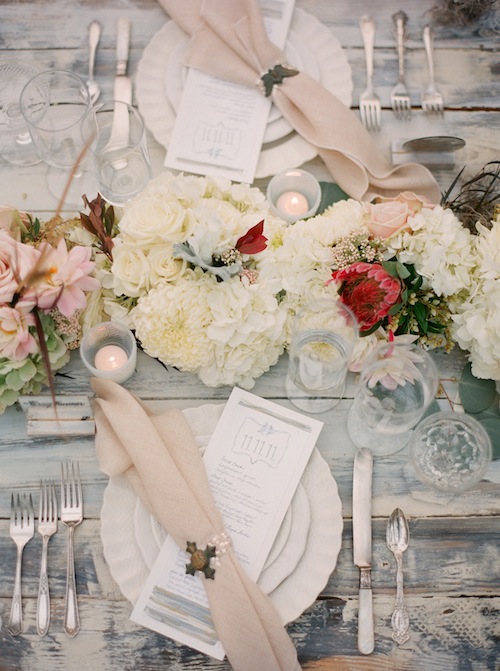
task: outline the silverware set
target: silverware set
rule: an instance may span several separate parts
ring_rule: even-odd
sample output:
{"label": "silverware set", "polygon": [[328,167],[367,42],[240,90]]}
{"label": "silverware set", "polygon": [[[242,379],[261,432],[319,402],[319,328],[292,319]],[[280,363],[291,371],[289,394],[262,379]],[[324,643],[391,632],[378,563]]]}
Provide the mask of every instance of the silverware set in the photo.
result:
{"label": "silverware set", "polygon": [[[375,28],[375,23],[369,15],[363,15],[359,21],[365,53],[366,63],[367,87],[360,96],[359,107],[362,122],[369,131],[379,131],[381,126],[381,105],[380,96],[375,92],[373,82],[373,59]],[[408,16],[404,11],[400,11],[393,15],[394,31],[398,61],[398,76],[397,81],[390,93],[390,102],[395,117],[399,120],[410,121],[412,111],[411,96],[406,82],[405,71],[405,54],[406,48]],[[436,89],[434,73],[434,33],[429,25],[424,27],[422,37],[424,44],[427,61],[428,75],[428,84],[421,96],[421,107],[424,113],[431,115],[443,115],[444,105],[442,94]]]}
{"label": "silverware set", "polygon": [[[74,637],[80,629],[74,566],[74,549],[73,544],[74,528],[83,521],[83,503],[81,481],[78,463],[70,462],[61,464],[60,511],[60,519],[67,528],[67,573],[64,630],[69,637]],[[39,500],[37,530],[42,539],[41,561],[36,618],[37,633],[42,637],[48,632],[50,621],[50,598],[48,572],[48,546],[50,538],[58,531],[58,509],[55,483],[51,480],[41,482]],[[21,589],[22,560],[24,547],[34,537],[35,524],[32,494],[11,495],[10,535],[17,547],[17,554],[14,589],[9,624],[9,632],[16,637],[23,631]]]}

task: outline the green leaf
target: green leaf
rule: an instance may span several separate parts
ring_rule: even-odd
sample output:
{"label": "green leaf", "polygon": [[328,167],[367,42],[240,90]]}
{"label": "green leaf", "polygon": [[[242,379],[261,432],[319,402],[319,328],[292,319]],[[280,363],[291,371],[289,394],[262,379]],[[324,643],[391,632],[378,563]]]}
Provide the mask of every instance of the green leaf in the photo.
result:
{"label": "green leaf", "polygon": [[472,375],[470,362],[464,367],[459,384],[459,393],[461,401],[465,411],[472,414],[475,414],[485,410],[491,405],[495,397],[496,391],[495,382],[491,380],[478,379]]}
{"label": "green leaf", "polygon": [[397,273],[400,278],[403,279],[409,278],[411,274],[408,268],[402,263],[398,261],[397,260],[396,265]]}
{"label": "green leaf", "polygon": [[426,309],[424,305],[420,303],[416,303],[413,307],[413,312],[421,330],[425,334],[427,333],[428,327],[427,317],[427,313]]}
{"label": "green leaf", "polygon": [[393,316],[397,314],[401,309],[403,306],[403,304],[401,303],[396,303],[398,304],[394,304],[390,309],[388,314],[391,316]]}
{"label": "green leaf", "polygon": [[488,434],[492,443],[493,459],[500,459],[500,418],[488,418],[479,420],[481,424]]}
{"label": "green leaf", "polygon": [[395,261],[384,261],[381,265],[387,273],[393,277],[398,277],[398,272],[397,267],[399,262]]}
{"label": "green leaf", "polygon": [[336,184],[327,182],[320,182],[321,190],[321,198],[317,213],[320,214],[331,205],[336,202],[342,200],[347,200],[349,196]]}

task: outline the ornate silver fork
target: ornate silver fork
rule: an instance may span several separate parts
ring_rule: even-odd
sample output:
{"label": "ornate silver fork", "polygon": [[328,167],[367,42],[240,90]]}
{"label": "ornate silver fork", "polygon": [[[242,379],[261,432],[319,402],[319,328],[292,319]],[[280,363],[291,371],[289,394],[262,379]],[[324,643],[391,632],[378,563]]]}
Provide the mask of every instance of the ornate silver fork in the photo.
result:
{"label": "ornate silver fork", "polygon": [[365,51],[367,78],[367,88],[360,96],[359,102],[361,118],[363,123],[368,130],[377,131],[380,129],[381,117],[381,105],[380,100],[373,87],[373,56],[375,25],[373,20],[370,16],[364,15],[360,19],[360,28],[362,35]]}
{"label": "ornate silver fork", "polygon": [[443,114],[443,99],[441,93],[435,88],[434,73],[433,46],[434,39],[432,30],[430,26],[426,25],[423,31],[423,39],[427,57],[428,71],[428,85],[422,95],[422,108],[426,113]]}
{"label": "ornate silver fork", "polygon": [[43,543],[37,607],[37,615],[36,617],[38,634],[43,637],[48,631],[50,619],[50,599],[47,566],[48,543],[51,536],[56,533],[58,524],[57,519],[57,504],[54,481],[49,482],[45,481],[41,483],[40,492],[39,510],[37,531],[42,537]]}
{"label": "ornate silver fork", "polygon": [[409,121],[411,117],[411,99],[405,82],[404,65],[404,45],[407,33],[406,28],[408,17],[404,11],[400,11],[393,15],[393,19],[395,26],[398,60],[398,82],[393,88],[390,95],[392,110],[398,119]]}
{"label": "ornate silver fork", "polygon": [[66,595],[64,626],[64,630],[69,637],[75,637],[80,628],[80,622],[77,601],[77,596],[74,563],[74,550],[73,543],[74,529],[83,520],[83,507],[81,481],[78,463],[61,464],[61,521],[68,527],[67,570]]}
{"label": "ornate silver fork", "polygon": [[34,534],[34,517],[33,504],[31,494],[28,501],[25,493],[22,498],[22,505],[19,493],[14,500],[14,494],[11,494],[10,536],[15,543],[17,548],[17,554],[15,578],[13,598],[9,622],[9,630],[11,634],[15,636],[21,633],[22,629],[22,608],[21,585],[22,555],[25,546]]}

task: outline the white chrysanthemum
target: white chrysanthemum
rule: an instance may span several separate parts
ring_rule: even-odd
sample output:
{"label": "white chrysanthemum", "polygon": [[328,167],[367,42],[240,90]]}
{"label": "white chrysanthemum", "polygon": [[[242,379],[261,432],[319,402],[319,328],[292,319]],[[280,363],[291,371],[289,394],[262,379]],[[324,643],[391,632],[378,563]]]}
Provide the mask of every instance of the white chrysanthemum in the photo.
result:
{"label": "white chrysanthemum", "polygon": [[211,280],[207,274],[198,281],[182,281],[175,285],[166,284],[157,286],[139,300],[131,315],[137,336],[147,354],[157,358],[166,364],[174,366],[184,371],[195,372],[203,365],[207,365],[213,357],[212,344],[207,335],[207,330],[211,322],[211,315],[207,305],[207,282]]}
{"label": "white chrysanthemum", "polygon": [[276,298],[261,285],[248,285],[245,279],[234,278],[225,282],[217,282],[212,275],[204,274],[194,279],[181,281],[176,285],[160,285],[139,300],[132,313],[136,334],[146,352],[165,363],[185,371],[197,373],[205,384],[211,386],[240,384],[250,388],[256,378],[275,364],[283,350],[283,329],[286,313],[278,304]]}

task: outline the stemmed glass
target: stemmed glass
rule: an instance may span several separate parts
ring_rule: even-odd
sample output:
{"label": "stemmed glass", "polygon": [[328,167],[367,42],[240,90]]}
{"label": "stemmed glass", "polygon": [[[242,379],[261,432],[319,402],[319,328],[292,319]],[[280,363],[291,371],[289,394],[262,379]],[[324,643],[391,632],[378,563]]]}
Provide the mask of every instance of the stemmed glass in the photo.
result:
{"label": "stemmed glass", "polygon": [[64,70],[47,70],[36,75],[27,82],[21,93],[20,100],[21,111],[25,119],[34,144],[40,156],[49,166],[47,173],[47,182],[50,192],[66,206],[81,206],[83,194],[93,197],[96,187],[92,172],[86,169],[84,156],[86,147],[84,130],[95,125],[95,115],[88,89],[83,80],[74,73]]}
{"label": "stemmed glass", "polygon": [[25,84],[40,71],[36,67],[19,61],[12,60],[0,61],[0,155],[9,163],[21,166],[32,166],[42,161],[33,143],[27,126],[20,109],[20,94]]}
{"label": "stemmed glass", "polygon": [[412,434],[411,430],[419,421],[434,398],[438,387],[438,374],[431,356],[421,347],[412,343],[387,342],[379,344],[367,358],[361,372],[358,392],[348,413],[348,431],[351,438],[358,447],[369,447],[375,455],[388,455],[397,452],[407,444]]}

